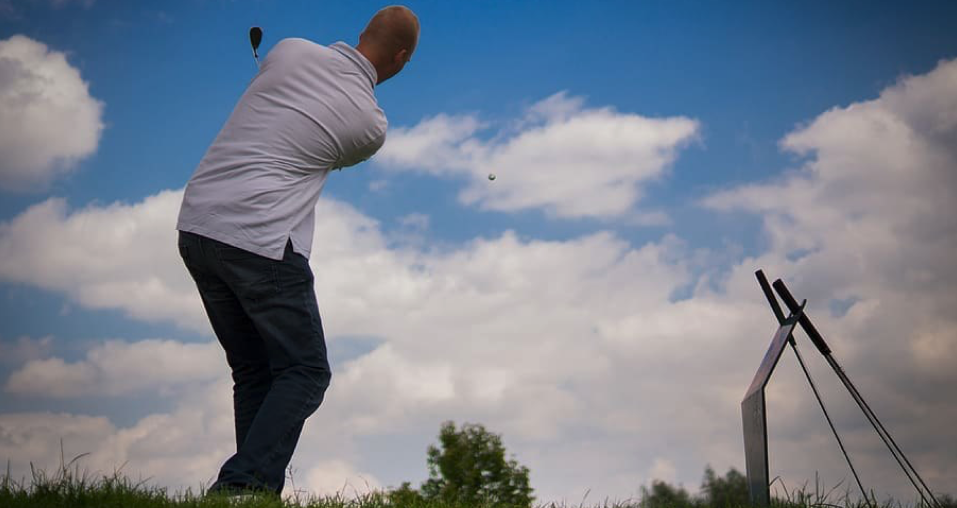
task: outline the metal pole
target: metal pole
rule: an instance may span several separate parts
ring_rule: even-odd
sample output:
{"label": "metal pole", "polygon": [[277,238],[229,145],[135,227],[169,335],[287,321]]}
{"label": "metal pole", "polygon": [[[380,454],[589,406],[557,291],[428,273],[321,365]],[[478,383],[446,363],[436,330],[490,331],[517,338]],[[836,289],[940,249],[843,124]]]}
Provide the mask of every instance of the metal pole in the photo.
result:
{"label": "metal pole", "polygon": [[[834,357],[821,336],[805,313],[801,317],[800,323],[808,335],[822,353],[828,363],[842,382],[891,453],[925,503],[940,508],[940,504],[919,474],[873,412]],[[781,279],[774,281],[773,286],[787,307],[792,310],[799,307],[799,305]],[[928,501],[925,491],[933,502],[933,504]]]}
{"label": "metal pole", "polygon": [[[824,414],[826,420],[838,443],[842,453],[868,506],[872,506],[856,470],[832,421],[808,369],[797,347],[792,333],[788,338],[789,343],[796,356],[799,363]],[[772,310],[779,322],[784,322],[784,314],[763,272],[759,269],[755,274]],[[823,338],[819,341],[826,348]]]}

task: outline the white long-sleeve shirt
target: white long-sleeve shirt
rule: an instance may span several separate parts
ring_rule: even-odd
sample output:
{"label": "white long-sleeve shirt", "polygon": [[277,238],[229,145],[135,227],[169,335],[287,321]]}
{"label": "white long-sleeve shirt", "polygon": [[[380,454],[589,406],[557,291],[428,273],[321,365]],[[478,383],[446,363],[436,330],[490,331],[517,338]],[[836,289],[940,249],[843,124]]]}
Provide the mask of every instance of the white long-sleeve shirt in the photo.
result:
{"label": "white long-sleeve shirt", "polygon": [[387,122],[373,92],[377,77],[374,66],[357,50],[341,41],[327,47],[302,39],[283,39],[274,46],[187,184],[176,228],[198,234],[276,260],[282,259],[287,240],[291,239],[294,251],[308,257],[311,250],[316,204],[330,170],[356,164],[372,156],[384,144]]}

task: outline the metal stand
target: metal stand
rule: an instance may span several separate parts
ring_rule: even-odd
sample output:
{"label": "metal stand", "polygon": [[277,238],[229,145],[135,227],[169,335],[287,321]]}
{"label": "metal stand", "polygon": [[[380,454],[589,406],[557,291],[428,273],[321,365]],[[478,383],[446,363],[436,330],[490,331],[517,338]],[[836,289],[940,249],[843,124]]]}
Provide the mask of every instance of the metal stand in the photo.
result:
{"label": "metal stand", "polygon": [[745,445],[746,471],[752,503],[764,507],[770,506],[769,467],[765,388],[776,365],[799,319],[803,314],[803,303],[798,311],[782,321],[781,325],[772,339],[771,344],[741,404]]}
{"label": "metal stand", "polygon": [[799,305],[780,278],[774,282],[773,287],[792,314],[785,316],[763,272],[758,269],[756,277],[780,326],[742,402],[742,413],[747,473],[751,502],[755,506],[766,507],[770,506],[770,492],[765,388],[786,344],[790,344],[845,458],[868,506],[874,506],[873,500],[869,498],[826,408],[801,354],[798,350],[792,334],[796,324],[800,324],[812,342],[821,353],[857,403],[920,495],[923,503],[936,508],[941,506],[931,491],[866,402],[833,356],[832,352],[804,311],[806,300]]}

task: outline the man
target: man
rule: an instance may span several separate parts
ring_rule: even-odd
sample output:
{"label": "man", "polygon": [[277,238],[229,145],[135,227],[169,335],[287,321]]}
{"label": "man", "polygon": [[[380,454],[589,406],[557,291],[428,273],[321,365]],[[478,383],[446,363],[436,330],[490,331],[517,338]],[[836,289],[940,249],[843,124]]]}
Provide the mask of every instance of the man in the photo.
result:
{"label": "man", "polygon": [[276,43],[187,184],[177,224],[180,254],[197,287],[207,314],[232,372],[237,452],[225,462],[209,492],[255,490],[281,494],[289,464],[306,419],[319,407],[332,378],[309,263],[316,203],[330,170],[354,165],[372,156],[384,143],[387,121],[375,98],[374,87],[398,73],[410,59],[418,41],[419,23],[412,10],[394,5],[381,10],[370,20],[355,48],[341,42],[326,47],[301,39],[285,39]]}

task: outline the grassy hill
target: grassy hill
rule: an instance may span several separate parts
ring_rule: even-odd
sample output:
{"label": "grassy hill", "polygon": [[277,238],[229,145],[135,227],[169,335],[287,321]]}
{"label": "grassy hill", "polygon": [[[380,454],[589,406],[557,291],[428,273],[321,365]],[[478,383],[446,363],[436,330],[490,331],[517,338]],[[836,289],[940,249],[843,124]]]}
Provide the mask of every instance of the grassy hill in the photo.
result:
{"label": "grassy hill", "polygon": [[[0,508],[214,508],[218,507],[333,508],[509,508],[500,506],[459,505],[407,496],[397,496],[388,491],[372,492],[356,497],[346,497],[341,495],[320,497],[302,494],[283,500],[273,496],[251,495],[238,499],[192,491],[169,493],[166,489],[146,486],[144,482],[135,483],[120,474],[92,478],[63,466],[54,475],[48,475],[45,471],[33,469],[30,481],[16,481],[7,473],[0,477]],[[607,501],[593,508],[746,508],[742,505],[713,507],[700,499],[672,494],[681,490],[658,482],[652,490],[643,489],[644,494],[641,500],[611,503]],[[867,506],[860,501],[851,503],[845,495],[844,500],[828,500],[829,494],[800,491],[787,494],[790,499],[774,499],[772,508],[862,508]],[[552,505],[539,505],[535,508],[586,508],[582,506]],[[888,500],[881,508],[906,508],[902,504]],[[945,496],[945,508],[957,508],[952,497]]]}

